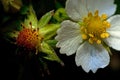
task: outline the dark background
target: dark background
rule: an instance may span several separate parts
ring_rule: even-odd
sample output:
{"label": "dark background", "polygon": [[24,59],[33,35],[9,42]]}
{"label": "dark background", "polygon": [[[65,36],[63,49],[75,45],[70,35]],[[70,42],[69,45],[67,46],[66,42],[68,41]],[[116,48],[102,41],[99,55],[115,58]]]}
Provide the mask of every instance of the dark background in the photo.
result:
{"label": "dark background", "polygon": [[[59,63],[50,61],[45,61],[47,62],[50,74],[47,74],[47,72],[41,71],[40,67],[41,67],[38,60],[37,56],[32,56],[31,59],[27,58],[27,60],[25,55],[20,55],[15,53],[16,47],[16,46],[12,44],[5,40],[3,35],[0,34],[0,48],[1,62],[2,64],[0,65],[1,67],[1,71],[0,71],[2,75],[1,78],[1,80],[65,80],[69,79],[74,80],[110,80],[108,79],[115,80],[120,80],[120,71],[119,73],[120,67],[116,68],[112,67],[114,66],[108,65],[106,68],[102,69],[97,69],[99,70],[95,73],[90,72],[88,73],[84,72],[81,67],[77,67],[75,63],[74,58],[75,55],[69,56],[69,57],[65,55],[60,55],[58,52],[58,55],[63,61],[65,65],[66,66],[61,66]],[[34,8],[39,19],[43,14],[44,14],[49,11],[53,9],[56,9],[55,2],[58,1],[64,8],[65,2],[65,0],[22,0],[25,5],[29,4],[29,1],[32,1]],[[13,17],[13,21],[18,15],[18,13],[16,12],[5,12],[1,3],[0,4],[0,28],[3,29],[3,24],[5,16],[11,16]],[[115,1],[115,2],[118,6],[116,13],[117,14],[119,14],[120,12],[120,1],[118,0]],[[118,51],[112,50],[113,53],[120,59],[120,52]],[[7,23],[9,24],[9,19]],[[120,60],[119,61],[120,64]],[[44,76],[43,74],[44,72]],[[116,59],[116,56],[115,57]]]}

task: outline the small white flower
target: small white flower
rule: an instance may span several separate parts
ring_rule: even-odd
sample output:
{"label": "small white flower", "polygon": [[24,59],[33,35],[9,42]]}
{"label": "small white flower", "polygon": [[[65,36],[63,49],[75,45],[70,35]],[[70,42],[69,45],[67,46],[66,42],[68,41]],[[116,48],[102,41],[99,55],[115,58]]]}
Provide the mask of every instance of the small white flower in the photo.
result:
{"label": "small white flower", "polygon": [[111,47],[117,50],[120,50],[120,15],[111,16],[115,13],[116,9],[116,5],[114,4],[114,0],[67,0],[65,9],[68,15],[72,20],[66,20],[61,23],[61,27],[57,32],[57,36],[54,38],[59,42],[55,45],[60,48],[60,53],[62,54],[71,55],[75,53],[76,53],[75,60],[77,66],[82,66],[82,67],[85,72],[89,72],[90,70],[95,73],[99,68],[103,68],[107,66],[109,64],[110,60],[109,52],[106,47],[107,46]]}

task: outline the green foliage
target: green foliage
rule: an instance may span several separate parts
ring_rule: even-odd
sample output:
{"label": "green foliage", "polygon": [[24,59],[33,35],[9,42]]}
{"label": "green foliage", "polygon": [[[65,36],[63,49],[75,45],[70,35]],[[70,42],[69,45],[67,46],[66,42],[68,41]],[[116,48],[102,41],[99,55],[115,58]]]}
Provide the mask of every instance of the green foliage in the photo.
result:
{"label": "green foliage", "polygon": [[30,27],[32,24],[32,28],[37,28],[37,22],[38,22],[36,14],[32,6],[32,5],[29,6],[29,10],[27,16],[27,17],[24,22],[24,25],[26,25],[26,27]]}
{"label": "green foliage", "polygon": [[53,17],[56,21],[57,23],[61,23],[63,20],[68,19],[69,19],[69,18],[64,8],[60,8],[56,10],[54,16]]}
{"label": "green foliage", "polygon": [[44,27],[47,23],[48,25],[48,23],[53,15],[54,11],[53,10],[49,12],[48,12],[44,15],[42,16],[38,22],[38,25],[36,25],[40,28]]}
{"label": "green foliage", "polygon": [[40,29],[40,33],[43,34],[44,38],[44,40],[48,40],[55,36],[56,34],[57,29],[60,27],[60,24],[47,24],[47,25]]}
{"label": "green foliage", "polygon": [[53,48],[45,42],[42,42],[41,47],[41,51],[47,55],[48,56],[44,56],[45,59],[52,61],[56,61],[60,63],[62,63],[62,62],[58,57]]}

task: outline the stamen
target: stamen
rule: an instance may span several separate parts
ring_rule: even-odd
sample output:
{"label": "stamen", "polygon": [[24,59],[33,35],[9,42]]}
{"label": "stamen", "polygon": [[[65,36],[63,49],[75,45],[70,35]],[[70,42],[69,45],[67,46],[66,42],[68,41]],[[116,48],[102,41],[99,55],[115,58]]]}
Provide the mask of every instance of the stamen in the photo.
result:
{"label": "stamen", "polygon": [[97,44],[101,44],[101,40],[97,40]]}
{"label": "stamen", "polygon": [[90,13],[92,12],[88,13],[88,17],[93,17],[92,13]]}
{"label": "stamen", "polygon": [[107,19],[107,15],[106,14],[102,14],[101,18],[104,20]]}
{"label": "stamen", "polygon": [[93,39],[92,38],[88,38],[90,39],[88,40],[90,44],[93,44]]}
{"label": "stamen", "polygon": [[107,21],[103,21],[103,25],[107,28],[111,27],[110,26],[110,23]]}
{"label": "stamen", "polygon": [[82,34],[82,39],[85,39],[83,40],[87,39],[87,35],[86,34]]}
{"label": "stamen", "polygon": [[98,16],[99,12],[97,9],[94,14],[96,16]]}
{"label": "stamen", "polygon": [[95,43],[100,44],[101,44],[102,40],[102,39],[107,38],[109,37],[109,33],[107,31],[106,33],[106,28],[107,30],[110,26],[110,24],[107,20],[106,22],[107,16],[106,14],[101,14],[103,15],[99,16],[99,12],[97,9],[94,13],[93,15],[90,11],[87,16],[88,17],[83,18],[83,24],[85,25],[80,25],[83,27],[80,28],[83,40],[88,40],[89,43],[92,44],[95,42]]}
{"label": "stamen", "polygon": [[109,37],[109,33],[103,33],[99,36],[102,38],[108,38]]}
{"label": "stamen", "polygon": [[89,36],[93,38],[95,36],[92,34],[88,34]]}

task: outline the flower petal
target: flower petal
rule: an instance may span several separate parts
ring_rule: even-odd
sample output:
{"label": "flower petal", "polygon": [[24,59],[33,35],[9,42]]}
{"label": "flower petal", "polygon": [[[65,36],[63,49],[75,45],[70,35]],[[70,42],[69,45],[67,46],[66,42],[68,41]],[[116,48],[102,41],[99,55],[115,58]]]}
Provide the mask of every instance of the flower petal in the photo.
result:
{"label": "flower petal", "polygon": [[104,40],[106,43],[107,44],[111,47],[117,50],[120,50],[120,15],[117,15],[113,16],[107,20],[111,23],[111,26],[107,31],[110,35],[111,36]]}
{"label": "flower petal", "polygon": [[67,13],[70,18],[76,21],[79,21],[82,17],[86,16],[88,12],[87,11],[86,4],[86,0],[67,0],[66,5],[66,7],[65,8]]}
{"label": "flower petal", "polygon": [[[120,39],[120,31],[107,31],[110,35],[111,38],[115,38]],[[120,27],[120,26],[119,25],[119,27]]]}
{"label": "flower petal", "polygon": [[58,34],[55,38],[58,42],[56,45],[56,46],[61,48],[60,51],[60,53],[68,55],[72,55],[74,52],[75,54],[75,52],[82,41],[82,39],[80,35],[80,28],[79,24],[73,22],[68,20],[65,21],[61,23],[61,27],[58,31],[57,34]]}
{"label": "flower petal", "polygon": [[120,50],[120,37],[119,39],[114,37],[110,37],[106,39],[105,42],[108,46],[114,48],[112,49]]}
{"label": "flower petal", "polygon": [[80,40],[79,42],[80,38],[79,36],[76,37],[72,38],[66,41],[61,42],[63,41],[61,41],[57,43],[58,44],[56,45],[61,47],[60,52],[61,54],[65,54],[69,56],[70,55],[71,55],[76,52],[76,51],[78,48],[80,44]]}
{"label": "flower petal", "polygon": [[113,15],[115,13],[116,9],[116,5],[114,4],[114,0],[87,0],[87,7],[90,12],[96,12],[94,11],[99,10],[99,13],[102,14],[107,14],[109,16]]}
{"label": "flower petal", "polygon": [[75,37],[79,35],[80,35],[80,25],[76,23],[69,20],[66,20],[62,22],[61,25],[60,29],[58,29],[57,34],[58,34],[56,38],[56,39],[61,40],[59,39],[65,40]]}
{"label": "flower petal", "polygon": [[111,24],[111,27],[107,30],[110,31],[120,31],[120,15],[113,15],[115,16],[111,16],[107,21]]}
{"label": "flower petal", "polygon": [[107,32],[109,32],[111,37],[113,37],[120,38],[120,15],[116,15],[111,17],[107,20],[111,25],[111,26],[108,30],[107,28]]}
{"label": "flower petal", "polygon": [[95,73],[96,72],[98,68],[102,68],[106,67],[109,63],[110,58],[108,53],[106,49],[103,49],[105,48],[101,45],[92,45],[87,42],[84,43],[78,48],[75,59],[77,67],[78,66],[80,66],[81,65],[85,72],[89,72],[91,70]]}

